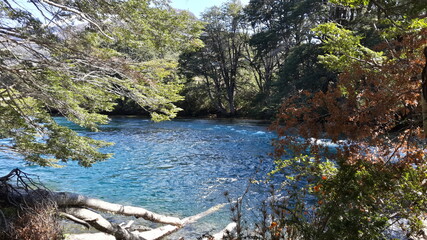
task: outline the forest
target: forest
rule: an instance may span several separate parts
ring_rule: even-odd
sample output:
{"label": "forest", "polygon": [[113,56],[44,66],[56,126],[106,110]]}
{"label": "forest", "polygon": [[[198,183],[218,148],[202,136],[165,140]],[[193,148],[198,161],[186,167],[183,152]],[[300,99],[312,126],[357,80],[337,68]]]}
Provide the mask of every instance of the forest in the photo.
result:
{"label": "forest", "polygon": [[[274,133],[272,157],[273,166],[265,181],[250,181],[263,187],[270,197],[257,209],[262,221],[248,224],[243,221],[243,198],[230,199],[232,222],[223,232],[198,239],[427,239],[427,2],[423,0],[250,0],[247,5],[235,0],[205,10],[199,19],[191,12],[172,8],[169,0],[0,0],[0,162],[12,155],[29,165],[50,168],[66,168],[71,161],[83,169],[103,163],[114,155],[103,150],[114,143],[81,132],[57,120],[61,117],[90,132],[101,132],[114,116],[133,115],[148,117],[155,123],[175,119],[258,119],[270,122],[269,130]],[[219,204],[193,216],[182,218],[166,216],[137,207],[116,204],[78,194],[50,191],[19,169],[9,169],[0,180],[0,239],[73,239],[60,229],[59,218],[66,218],[81,225],[94,228],[104,234],[80,236],[84,239],[159,239],[226,206]],[[101,211],[146,219],[166,226],[148,230],[133,229],[129,224],[118,224],[103,217],[96,212]],[[244,155],[236,148],[235,154]]]}

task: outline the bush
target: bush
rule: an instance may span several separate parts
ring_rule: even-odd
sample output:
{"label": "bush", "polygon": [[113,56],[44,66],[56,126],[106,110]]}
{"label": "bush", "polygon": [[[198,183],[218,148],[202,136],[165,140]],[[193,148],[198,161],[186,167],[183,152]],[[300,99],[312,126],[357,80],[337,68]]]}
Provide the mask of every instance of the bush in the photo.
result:
{"label": "bush", "polygon": [[7,214],[8,218],[8,223],[6,224],[6,228],[0,235],[0,239],[15,240],[56,240],[63,239],[62,230],[59,223],[56,204],[50,201],[41,201],[43,202],[32,203],[24,207],[20,207],[14,214]]}
{"label": "bush", "polygon": [[287,197],[279,200],[275,200],[272,204],[272,219],[270,229],[276,229],[276,234],[287,239],[386,239],[412,237],[423,234],[421,230],[423,226],[422,219],[426,211],[427,191],[426,177],[427,167],[423,165],[406,165],[398,163],[391,163],[387,164],[362,160],[350,163],[343,161],[335,163],[306,156],[302,156],[289,160],[277,160],[277,168],[272,174],[284,173],[286,177],[282,191]]}

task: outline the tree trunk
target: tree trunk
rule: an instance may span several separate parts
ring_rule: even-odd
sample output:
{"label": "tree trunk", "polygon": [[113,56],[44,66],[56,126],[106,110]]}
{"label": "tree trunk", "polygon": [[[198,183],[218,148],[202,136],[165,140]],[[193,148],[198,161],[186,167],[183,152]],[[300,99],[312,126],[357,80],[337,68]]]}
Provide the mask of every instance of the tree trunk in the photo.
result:
{"label": "tree trunk", "polygon": [[[220,204],[196,215],[182,219],[174,217],[157,214],[140,207],[129,206],[112,203],[97,199],[91,198],[77,194],[65,192],[52,192],[47,190],[43,187],[39,188],[37,183],[31,179],[24,173],[18,169],[15,169],[7,175],[0,178],[0,207],[13,207],[17,209],[30,209],[38,203],[51,203],[50,205],[59,210],[59,216],[63,216],[77,223],[87,227],[91,226],[105,234],[90,234],[78,235],[74,238],[71,236],[67,239],[91,239],[91,240],[102,239],[133,240],[154,240],[159,239],[180,229],[184,226],[192,223],[224,207],[227,204]],[[143,218],[150,221],[167,225],[155,229],[131,228],[133,221],[131,221],[127,224],[116,224],[107,220],[94,210],[116,214]],[[9,184],[12,182],[17,185]],[[55,211],[49,214],[55,214]],[[5,223],[7,228],[7,220]]]}
{"label": "tree trunk", "polygon": [[140,217],[153,222],[180,226],[182,223],[179,218],[166,216],[157,214],[140,207],[127,206],[118,204],[110,203],[102,200],[91,198],[81,195],[72,193],[64,192],[51,192],[52,197],[57,203],[59,207],[67,207],[71,206],[76,207],[85,207],[107,212],[128,216]]}
{"label": "tree trunk", "polygon": [[230,116],[235,116],[236,112],[234,100],[234,98],[233,98],[229,100],[229,112]]}
{"label": "tree trunk", "polygon": [[231,79],[230,82],[231,82],[228,87],[227,90],[227,99],[229,107],[229,114],[230,116],[234,116],[236,114],[235,103],[235,79]]}
{"label": "tree trunk", "polygon": [[237,225],[237,223],[235,222],[233,222],[229,224],[223,230],[213,235],[212,234],[213,240],[231,239],[234,239],[234,237],[232,236],[235,232]]}
{"label": "tree trunk", "polygon": [[[13,201],[22,203],[29,200],[34,201],[43,200],[40,196],[46,197],[57,204],[59,210],[69,219],[75,222],[86,226],[90,225],[99,231],[106,234],[97,234],[92,236],[92,234],[76,235],[76,237],[70,237],[66,239],[106,239],[129,240],[156,240],[177,231],[186,225],[193,223],[202,218],[224,207],[227,204],[219,204],[199,214],[182,219],[158,214],[149,211],[143,208],[110,203],[102,200],[91,198],[77,194],[65,192],[49,192],[45,190],[33,190],[35,191],[21,192],[12,195]],[[122,226],[118,224],[114,224],[107,220],[101,215],[93,211],[96,210],[127,216],[140,217],[153,222],[167,224],[169,225],[146,231],[141,232],[137,230],[131,230],[130,226]]]}
{"label": "tree trunk", "polygon": [[424,136],[427,137],[427,47],[424,48],[424,53],[426,60],[426,62],[422,72],[422,89],[421,100],[422,112],[423,124]]}
{"label": "tree trunk", "polygon": [[[97,214],[89,213],[92,211],[82,211],[78,209],[73,209],[70,211],[66,212],[72,214],[78,213],[75,216],[79,218],[87,218],[86,221],[100,231],[108,234],[78,234],[69,236],[66,240],[110,240],[108,239],[139,240],[143,239],[146,240],[155,240],[160,239],[177,231],[183,227],[189,224],[193,223],[202,218],[212,213],[217,211],[227,204],[219,204],[203,212],[196,215],[185,218],[181,220],[182,224],[178,226],[168,225],[147,231],[141,232],[128,230],[123,227],[119,227],[119,229],[107,223],[105,219],[100,219],[103,217],[95,215]],[[111,238],[111,234],[115,236],[115,238]]]}
{"label": "tree trunk", "polygon": [[427,138],[427,100],[423,97],[421,97],[422,116],[423,125],[424,137]]}

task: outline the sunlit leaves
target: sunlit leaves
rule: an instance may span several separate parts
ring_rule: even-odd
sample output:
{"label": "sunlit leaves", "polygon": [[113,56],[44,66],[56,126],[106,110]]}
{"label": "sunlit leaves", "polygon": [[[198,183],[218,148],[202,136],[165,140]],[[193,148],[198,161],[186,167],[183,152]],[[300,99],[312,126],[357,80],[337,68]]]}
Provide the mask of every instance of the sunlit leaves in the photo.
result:
{"label": "sunlit leaves", "polygon": [[[421,106],[420,101],[421,85],[420,76],[426,60],[423,56],[423,50],[427,45],[427,31],[422,9],[416,1],[332,1],[338,5],[375,12],[375,17],[369,19],[366,26],[335,23],[322,24],[313,29],[318,36],[325,54],[318,56],[321,62],[338,73],[338,81],[329,85],[327,90],[314,93],[302,91],[285,100],[273,126],[280,137],[275,141],[276,146],[275,153],[278,158],[276,173],[291,174],[284,182],[293,188],[284,189],[291,198],[283,203],[289,213],[284,223],[299,229],[301,236],[308,239],[384,239],[390,237],[388,230],[394,221],[406,222],[398,231],[414,237],[420,228],[420,217],[427,208],[425,176],[426,172],[425,142],[421,138]],[[336,165],[334,174],[319,176],[322,169],[320,164],[332,160]],[[373,27],[376,33],[365,39],[365,30]],[[292,155],[309,155],[304,158],[282,159]],[[309,212],[303,217],[302,212]]]}
{"label": "sunlit leaves", "polygon": [[370,0],[330,0],[329,2],[336,4],[341,4],[345,6],[353,7],[365,6],[369,4]]}
{"label": "sunlit leaves", "polygon": [[[59,161],[76,160],[82,166],[88,166],[111,155],[99,152],[99,148],[109,144],[81,136],[68,128],[59,126],[52,118],[53,113],[61,115],[83,127],[97,132],[99,124],[108,123],[108,117],[102,113],[113,110],[118,99],[130,99],[152,114],[153,121],[166,120],[176,116],[180,109],[172,103],[182,99],[179,93],[181,89],[180,80],[176,73],[177,64],[175,60],[180,51],[192,49],[200,44],[198,37],[201,31],[202,24],[187,12],[174,11],[165,1],[99,1],[62,2],[53,7],[44,2],[35,1],[31,2],[35,12],[24,11],[18,6],[2,3],[0,11],[2,19],[0,23],[0,106],[2,115],[0,117],[0,134],[2,138],[8,138],[8,144],[0,145],[0,150],[16,152],[24,156],[27,161],[44,166],[54,166]],[[55,16],[52,20],[45,16]]]}
{"label": "sunlit leaves", "polygon": [[[347,66],[357,62],[380,65],[383,60],[383,54],[380,52],[376,52],[364,46],[360,43],[362,38],[361,36],[357,36],[354,32],[343,28],[334,23],[326,23],[320,25],[313,29],[320,37],[323,41],[323,48],[327,53],[327,54],[319,56],[319,60],[324,64],[337,71],[342,71],[347,68]],[[368,59],[371,63],[367,62]]]}
{"label": "sunlit leaves", "polygon": [[423,29],[427,28],[427,18],[417,18],[413,19],[407,19],[392,21],[388,19],[383,21],[387,24],[391,26],[383,30],[381,35],[385,38],[388,39],[395,38],[401,35],[406,33],[411,32],[415,33],[420,31]]}

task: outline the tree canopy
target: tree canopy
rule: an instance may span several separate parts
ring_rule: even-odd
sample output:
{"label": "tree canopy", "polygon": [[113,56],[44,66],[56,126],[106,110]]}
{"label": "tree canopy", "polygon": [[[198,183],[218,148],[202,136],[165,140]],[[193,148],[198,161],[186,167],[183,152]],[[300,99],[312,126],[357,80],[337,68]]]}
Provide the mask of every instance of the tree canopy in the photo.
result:
{"label": "tree canopy", "polygon": [[196,111],[224,116],[258,116],[275,119],[271,128],[279,134],[275,142],[275,169],[271,175],[283,174],[281,193],[288,197],[271,202],[270,226],[262,225],[263,234],[268,231],[272,239],[283,237],[309,239],[390,239],[389,230],[397,225],[408,237],[417,235],[422,226],[422,218],[427,210],[426,158],[427,106],[427,8],[423,0],[252,0],[245,8],[236,0],[231,0],[219,7],[210,8],[202,16],[203,24],[187,12],[172,9],[166,0],[116,0],[74,1],[32,0],[28,1],[4,0],[0,2],[0,124],[0,150],[21,153],[28,162],[46,166],[55,166],[57,161],[75,160],[84,167],[111,156],[98,150],[108,143],[81,136],[67,127],[59,125],[52,116],[58,114],[81,126],[97,131],[97,126],[109,120],[103,113],[113,110],[118,101],[133,101],[150,113],[154,121],[174,118],[180,109],[174,102],[183,100],[182,93],[187,97],[185,105],[197,103]]}
{"label": "tree canopy", "polygon": [[52,117],[52,113],[57,113],[82,126],[97,131],[97,124],[108,122],[108,116],[99,113],[112,111],[117,99],[124,98],[131,99],[151,113],[152,119],[156,121],[174,117],[179,109],[172,103],[183,98],[178,94],[181,87],[175,73],[176,66],[174,56],[177,52],[199,46],[200,42],[197,37],[202,26],[189,13],[175,10],[163,1],[33,1],[12,1],[0,1],[0,71],[0,137],[11,141],[0,146],[2,151],[10,151],[22,154],[27,161],[44,166],[53,166],[57,160],[63,161],[76,160],[81,166],[89,166],[94,162],[106,159],[110,154],[100,153],[98,149],[109,144],[81,136],[68,128],[57,124]]}
{"label": "tree canopy", "polygon": [[[427,51],[427,34],[426,7],[417,1],[329,1],[335,8],[340,9],[340,18],[317,25],[313,30],[324,53],[318,55],[319,62],[338,74],[337,81],[330,84],[326,91],[302,91],[287,98],[282,105],[273,128],[279,133],[276,143],[276,153],[278,157],[276,173],[280,172],[288,175],[284,183],[292,200],[281,203],[288,212],[280,216],[282,225],[298,228],[298,234],[308,239],[389,239],[393,228],[403,235],[416,237],[423,226],[422,219],[427,207],[425,177],[426,168],[424,135],[421,127],[425,114],[425,99],[422,95],[422,73],[427,64],[423,51]],[[311,204],[303,199],[314,199]],[[290,155],[296,158],[284,159]],[[330,138],[330,144],[324,142]]]}
{"label": "tree canopy", "polygon": [[189,77],[197,76],[202,77],[206,87],[205,88],[211,101],[219,113],[223,115],[235,116],[237,111],[236,100],[237,90],[241,82],[241,71],[243,64],[243,54],[247,40],[248,35],[242,19],[243,7],[239,1],[230,1],[222,6],[209,8],[203,13],[202,20],[206,22],[203,35],[201,36],[204,46],[197,51],[187,53],[181,56],[181,65]]}

